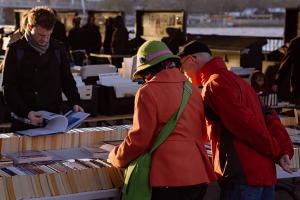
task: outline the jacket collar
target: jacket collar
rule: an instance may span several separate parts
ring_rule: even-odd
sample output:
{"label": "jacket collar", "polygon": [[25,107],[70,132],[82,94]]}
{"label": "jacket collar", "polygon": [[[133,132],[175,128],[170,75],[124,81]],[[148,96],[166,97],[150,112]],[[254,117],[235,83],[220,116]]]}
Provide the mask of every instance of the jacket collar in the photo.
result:
{"label": "jacket collar", "polygon": [[186,80],[186,78],[183,73],[182,74],[178,68],[169,68],[171,69],[166,69],[161,71],[155,75],[152,79],[147,82],[147,83],[164,82],[182,82]]}
{"label": "jacket collar", "polygon": [[216,57],[214,58],[213,58],[202,67],[199,69],[197,77],[197,82],[202,84],[202,86],[209,80],[210,76],[214,74],[218,74],[223,71],[227,71],[227,68],[222,58],[220,57]]}

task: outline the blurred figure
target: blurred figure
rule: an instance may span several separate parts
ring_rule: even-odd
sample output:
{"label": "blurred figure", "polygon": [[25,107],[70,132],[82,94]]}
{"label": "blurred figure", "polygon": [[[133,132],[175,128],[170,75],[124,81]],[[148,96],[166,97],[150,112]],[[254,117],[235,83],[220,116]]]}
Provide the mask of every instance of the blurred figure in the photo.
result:
{"label": "blurred figure", "polygon": [[[0,55],[2,55],[6,52],[3,50],[3,46],[4,40],[3,42],[4,32],[4,27],[3,27],[1,28],[0,29]],[[0,71],[1,73],[1,68]]]}
{"label": "blurred figure", "polygon": [[113,24],[113,19],[112,17],[108,17],[110,18],[106,19],[105,24],[105,36],[103,44],[103,52],[106,54],[111,54],[112,50],[111,52],[111,45],[112,37],[114,29]]}
{"label": "blurred figure", "polygon": [[166,31],[168,35],[167,37],[162,38],[162,40],[169,48],[174,54],[177,54],[180,46],[181,46],[185,43],[185,39],[184,35],[179,28],[168,27],[166,30]]}
{"label": "blurred figure", "polygon": [[128,45],[130,55],[132,56],[136,54],[139,48],[146,40],[141,37],[143,33],[141,28],[136,30],[137,31],[135,35],[135,39],[134,37],[133,39],[129,40]]}
{"label": "blurred figure", "polygon": [[62,23],[58,17],[57,12],[54,8],[53,10],[56,17],[56,21],[51,37],[58,40],[62,42],[67,46],[65,47],[68,47],[67,40],[65,25]]}
{"label": "blurred figure", "polygon": [[[129,54],[128,43],[129,34],[127,29],[124,23],[124,20],[122,16],[118,16],[114,18],[113,23],[114,30],[113,32],[111,45],[112,55],[125,55]],[[121,68],[122,67],[121,63],[122,65],[123,58],[112,58],[112,64],[116,66],[117,68]]]}
{"label": "blurred figure", "polygon": [[101,48],[102,44],[101,39],[101,35],[99,29],[100,29],[99,26],[95,25],[95,17],[93,12],[89,12],[88,15],[87,24],[82,27],[82,40],[84,44],[84,48],[88,54],[91,53],[100,53]]}
{"label": "blurred figure", "polygon": [[300,37],[298,36],[290,41],[290,45],[289,46],[282,62],[276,75],[275,81],[276,85],[274,86],[278,91],[278,98],[300,105],[300,58],[299,54],[300,50]]}
{"label": "blurred figure", "polygon": [[86,52],[84,48],[85,48],[84,40],[82,40],[82,28],[80,28],[81,19],[79,16],[75,16],[73,19],[73,26],[68,35],[68,44],[71,51],[70,52],[72,60],[74,63],[74,64],[79,66],[83,66],[87,58]]}
{"label": "blurred figure", "polygon": [[254,71],[252,75],[251,76],[251,85],[256,92],[257,93],[262,93],[260,92],[267,93],[272,92],[272,90],[266,85],[265,80],[265,75],[260,71]]}
{"label": "blurred figure", "polygon": [[73,20],[73,26],[70,30],[68,36],[68,43],[71,50],[73,50],[84,49],[84,45],[81,34],[82,33],[82,29],[80,27],[81,18],[79,16],[75,16]]}
{"label": "blurred figure", "polygon": [[21,19],[20,28],[18,29],[10,35],[10,40],[9,38],[8,46],[21,38],[25,32],[26,27],[28,22],[28,16],[27,18],[28,13],[26,13],[28,12],[24,13]]}

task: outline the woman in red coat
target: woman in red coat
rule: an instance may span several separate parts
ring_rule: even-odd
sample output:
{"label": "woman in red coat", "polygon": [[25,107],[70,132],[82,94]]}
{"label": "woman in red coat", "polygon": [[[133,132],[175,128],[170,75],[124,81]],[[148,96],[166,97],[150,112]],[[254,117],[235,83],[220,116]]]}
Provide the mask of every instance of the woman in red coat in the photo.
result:
{"label": "woman in red coat", "polygon": [[[183,84],[186,79],[179,69],[179,58],[171,52],[163,42],[157,41],[147,41],[139,48],[137,56],[138,66],[134,76],[144,78],[145,82],[138,91],[135,100],[135,107],[132,128],[121,145],[117,147],[110,153],[109,158],[113,165],[117,167],[126,167],[129,163],[137,158],[141,155],[150,150],[161,129],[178,110],[182,100],[183,88]],[[207,184],[216,179],[214,174],[204,146],[207,139],[203,105],[201,95],[197,88],[192,87],[192,92],[185,108],[177,122],[176,126],[165,141],[158,148],[152,155],[152,162],[150,174],[150,184],[152,187],[152,200],[159,199],[170,199],[174,200],[193,199],[197,200],[202,199],[206,191]]]}

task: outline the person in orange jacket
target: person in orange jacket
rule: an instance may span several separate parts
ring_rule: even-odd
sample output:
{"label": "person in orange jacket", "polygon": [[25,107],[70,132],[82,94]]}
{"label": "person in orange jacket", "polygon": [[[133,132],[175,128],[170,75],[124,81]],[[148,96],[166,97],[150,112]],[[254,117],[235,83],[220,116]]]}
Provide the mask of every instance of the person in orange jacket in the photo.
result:
{"label": "person in orange jacket", "polygon": [[[115,167],[126,167],[129,163],[137,158],[141,155],[150,150],[161,129],[166,123],[177,111],[181,103],[183,91],[183,84],[186,78],[179,70],[180,65],[180,61],[179,57],[173,54],[163,42],[157,41],[146,41],[139,49],[137,54],[138,66],[134,76],[144,78],[145,82],[138,91],[135,98],[135,107],[133,119],[133,126],[124,141],[110,152],[109,159]],[[152,155],[152,163],[150,173],[150,184],[152,188],[152,200],[164,199],[181,200],[187,199],[194,200],[202,199],[207,189],[207,184],[215,180],[215,176],[204,146],[207,139],[205,124],[204,111],[201,95],[197,88],[192,87],[192,92],[184,109],[174,129],[167,138]]]}
{"label": "person in orange jacket", "polygon": [[263,110],[257,95],[251,86],[239,77],[228,70],[222,58],[212,56],[210,49],[204,44],[196,40],[183,46],[180,50],[178,54],[181,58],[182,69],[195,86],[203,86],[202,94],[207,122],[208,134],[211,141],[214,170],[218,177],[221,188],[221,200],[267,200],[275,198],[274,185],[276,182],[276,175],[275,162],[278,162],[283,169],[288,172],[293,172],[294,170],[290,165],[290,160],[293,155],[293,147],[290,139],[286,131],[275,112],[265,107]]}

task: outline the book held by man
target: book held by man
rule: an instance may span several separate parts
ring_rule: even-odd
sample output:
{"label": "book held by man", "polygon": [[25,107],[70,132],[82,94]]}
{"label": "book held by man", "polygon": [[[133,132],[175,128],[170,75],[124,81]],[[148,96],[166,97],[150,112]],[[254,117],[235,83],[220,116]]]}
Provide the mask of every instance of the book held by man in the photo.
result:
{"label": "book held by man", "polygon": [[66,132],[70,130],[79,126],[85,118],[86,119],[89,115],[89,113],[82,112],[78,112],[70,111],[63,115],[58,114],[45,111],[38,111],[38,112],[44,120],[45,121],[45,125],[46,126],[37,128],[20,131],[15,132],[22,135],[33,136],[46,135],[58,133]]}

